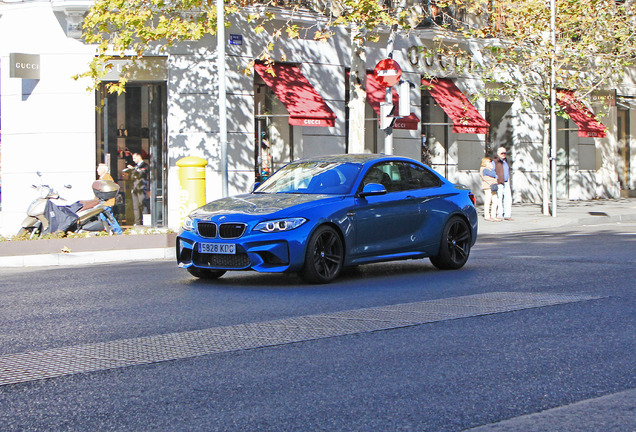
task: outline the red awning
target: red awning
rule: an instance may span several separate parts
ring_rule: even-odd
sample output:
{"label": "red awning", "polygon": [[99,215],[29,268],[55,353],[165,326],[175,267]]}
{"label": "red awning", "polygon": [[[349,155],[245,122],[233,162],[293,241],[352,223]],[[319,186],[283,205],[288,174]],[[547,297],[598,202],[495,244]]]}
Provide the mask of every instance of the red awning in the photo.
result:
{"label": "red awning", "polygon": [[563,107],[565,111],[577,125],[579,129],[578,136],[581,137],[605,137],[607,128],[595,118],[594,114],[584,106],[582,102],[576,99],[572,91],[564,90],[557,90],[557,102]]}
{"label": "red awning", "polygon": [[[336,116],[323,99],[303,75],[299,67],[286,64],[276,63],[268,66],[257,62],[254,67],[256,71],[279,99],[285,106],[289,113],[289,125],[332,127],[335,123]],[[273,71],[274,75],[267,71],[270,66]]]}
{"label": "red awning", "polygon": [[438,78],[432,80],[422,79],[422,84],[428,88],[431,95],[453,122],[453,132],[458,133],[472,133],[483,134],[487,133],[490,124],[484,119],[474,106],[470,103],[466,97],[455,85],[452,80],[443,78]]}
{"label": "red awning", "polygon": [[[380,116],[380,103],[385,101],[385,87],[381,86],[376,79],[373,73],[368,73],[367,78],[366,95],[367,101],[376,113],[379,118]],[[393,125],[393,129],[416,130],[419,128],[419,118],[414,114],[412,112],[409,116],[401,118],[397,118]],[[392,89],[393,103],[396,108],[400,99],[395,89]]]}

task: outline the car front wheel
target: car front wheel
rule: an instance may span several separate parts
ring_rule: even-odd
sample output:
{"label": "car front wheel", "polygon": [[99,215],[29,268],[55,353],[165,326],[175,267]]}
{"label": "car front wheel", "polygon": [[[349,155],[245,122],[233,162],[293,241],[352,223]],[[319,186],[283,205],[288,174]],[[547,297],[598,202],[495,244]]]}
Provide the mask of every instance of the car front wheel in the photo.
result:
{"label": "car front wheel", "polygon": [[335,279],[340,273],[342,269],[344,260],[344,246],[341,238],[335,229],[327,225],[323,225],[314,232],[307,243],[307,250],[305,258],[304,268],[301,274],[304,280],[310,283],[328,283]]}
{"label": "car front wheel", "polygon": [[440,269],[460,269],[466,262],[470,253],[471,239],[471,234],[470,229],[467,223],[463,218],[455,216],[449,219],[444,228],[441,240],[439,254],[429,259],[434,266]]}

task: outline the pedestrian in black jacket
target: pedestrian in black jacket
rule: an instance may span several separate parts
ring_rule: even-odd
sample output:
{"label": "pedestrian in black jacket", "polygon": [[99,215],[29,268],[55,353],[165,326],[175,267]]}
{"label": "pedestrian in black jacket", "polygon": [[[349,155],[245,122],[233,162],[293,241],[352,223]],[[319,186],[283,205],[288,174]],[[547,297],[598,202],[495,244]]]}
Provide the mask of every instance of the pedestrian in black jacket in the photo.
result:
{"label": "pedestrian in black jacket", "polygon": [[146,202],[147,202],[148,180],[148,172],[149,166],[143,159],[140,153],[133,153],[132,157],[136,165],[134,166],[128,165],[132,182],[131,196],[132,200],[135,225],[142,225],[143,221],[143,214],[148,212]]}

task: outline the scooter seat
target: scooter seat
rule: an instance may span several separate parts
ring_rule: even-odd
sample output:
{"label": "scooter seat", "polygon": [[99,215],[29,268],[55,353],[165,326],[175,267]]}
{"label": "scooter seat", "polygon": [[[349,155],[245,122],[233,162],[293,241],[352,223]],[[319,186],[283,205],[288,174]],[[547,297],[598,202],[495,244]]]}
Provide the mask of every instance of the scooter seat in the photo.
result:
{"label": "scooter seat", "polygon": [[72,210],[76,212],[80,211],[84,211],[93,208],[99,204],[101,200],[97,199],[93,199],[91,200],[80,200],[78,203],[82,205],[81,206],[78,210]]}

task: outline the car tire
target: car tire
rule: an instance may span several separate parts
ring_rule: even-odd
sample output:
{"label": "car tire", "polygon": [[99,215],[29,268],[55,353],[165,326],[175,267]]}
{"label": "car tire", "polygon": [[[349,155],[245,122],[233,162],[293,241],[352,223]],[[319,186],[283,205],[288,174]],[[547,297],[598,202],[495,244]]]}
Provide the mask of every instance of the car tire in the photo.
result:
{"label": "car tire", "polygon": [[454,216],[449,219],[443,229],[439,253],[437,256],[430,257],[430,260],[435,267],[445,270],[461,268],[467,261],[470,251],[472,237],[469,225],[462,217]]}
{"label": "car tire", "polygon": [[198,278],[203,279],[207,279],[211,280],[213,279],[217,279],[225,274],[227,272],[224,270],[217,270],[203,269],[195,267],[190,267],[186,269],[190,274]]}
{"label": "car tire", "polygon": [[316,229],[310,238],[307,244],[304,267],[301,276],[306,282],[316,284],[323,284],[328,283],[337,278],[343,268],[344,258],[344,244],[338,232],[333,228],[327,225],[322,225]]}

